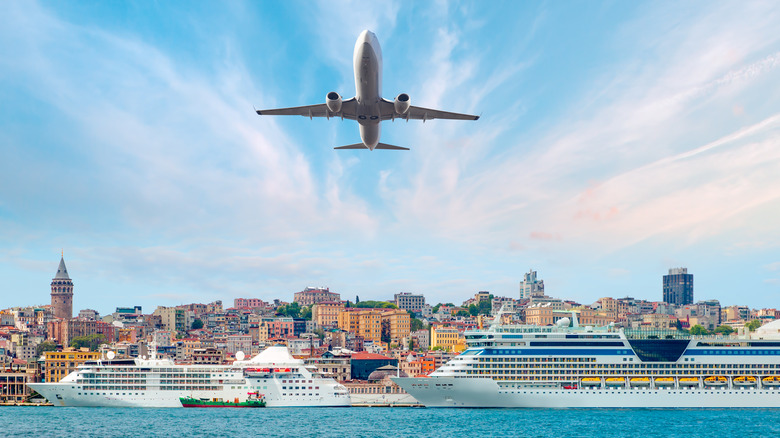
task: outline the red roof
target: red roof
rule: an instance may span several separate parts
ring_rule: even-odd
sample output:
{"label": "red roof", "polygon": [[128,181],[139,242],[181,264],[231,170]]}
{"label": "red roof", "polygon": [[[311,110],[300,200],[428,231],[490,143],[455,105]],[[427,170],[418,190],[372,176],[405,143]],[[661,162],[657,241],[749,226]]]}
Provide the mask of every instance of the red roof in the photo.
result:
{"label": "red roof", "polygon": [[351,356],[352,359],[363,360],[392,360],[392,358],[387,357],[380,354],[364,352],[360,352],[356,353],[353,353]]}

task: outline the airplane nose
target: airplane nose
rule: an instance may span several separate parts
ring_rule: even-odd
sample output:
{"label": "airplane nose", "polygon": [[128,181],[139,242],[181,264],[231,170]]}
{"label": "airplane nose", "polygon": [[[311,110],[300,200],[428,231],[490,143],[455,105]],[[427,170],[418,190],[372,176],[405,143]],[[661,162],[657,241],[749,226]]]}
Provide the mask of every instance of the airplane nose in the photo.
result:
{"label": "airplane nose", "polygon": [[368,30],[365,30],[359,35],[358,42],[363,43],[368,43],[370,44],[372,40],[375,36],[372,32]]}

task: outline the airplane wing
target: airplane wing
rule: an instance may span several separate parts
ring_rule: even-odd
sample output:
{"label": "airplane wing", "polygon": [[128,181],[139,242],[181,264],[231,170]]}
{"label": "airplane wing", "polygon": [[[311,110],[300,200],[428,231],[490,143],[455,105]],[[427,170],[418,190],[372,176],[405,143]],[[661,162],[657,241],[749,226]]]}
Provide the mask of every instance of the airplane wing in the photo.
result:
{"label": "airplane wing", "polygon": [[464,120],[478,120],[480,116],[457,113],[425,108],[414,106],[410,106],[406,113],[402,114],[396,114],[393,102],[383,98],[380,104],[381,120],[389,120],[398,118],[406,120],[424,120],[422,121],[437,119]]}
{"label": "airplane wing", "polygon": [[328,109],[326,104],[320,104],[304,106],[286,108],[263,110],[256,110],[258,115],[297,115],[311,118],[316,117],[324,117],[328,118],[333,117],[354,120],[357,118],[357,107],[355,97],[342,102],[342,106],[340,112],[333,112]]}

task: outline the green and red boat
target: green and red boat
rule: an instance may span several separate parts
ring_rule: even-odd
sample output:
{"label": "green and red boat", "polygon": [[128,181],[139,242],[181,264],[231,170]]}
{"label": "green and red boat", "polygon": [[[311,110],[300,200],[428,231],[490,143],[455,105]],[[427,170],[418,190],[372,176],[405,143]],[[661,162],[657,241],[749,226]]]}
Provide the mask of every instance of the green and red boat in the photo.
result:
{"label": "green and red boat", "polygon": [[180,401],[183,407],[188,408],[258,408],[265,407],[266,403],[262,394],[254,393],[248,393],[249,397],[245,401],[241,401],[237,398],[232,401],[227,400],[227,401],[220,398],[208,399],[204,399],[189,397],[179,397]]}

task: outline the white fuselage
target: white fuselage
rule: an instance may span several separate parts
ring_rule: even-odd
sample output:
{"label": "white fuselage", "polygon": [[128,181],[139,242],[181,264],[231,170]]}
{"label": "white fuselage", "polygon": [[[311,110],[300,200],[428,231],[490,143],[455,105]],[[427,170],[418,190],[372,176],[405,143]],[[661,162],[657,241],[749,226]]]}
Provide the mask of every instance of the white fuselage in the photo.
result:
{"label": "white fuselage", "polygon": [[358,106],[358,118],[361,140],[369,149],[373,150],[379,142],[381,129],[380,124],[380,112],[379,103],[381,99],[382,77],[382,55],[380,46],[375,34],[365,29],[360,35],[357,40],[354,51],[353,59],[356,90],[356,98]]}

